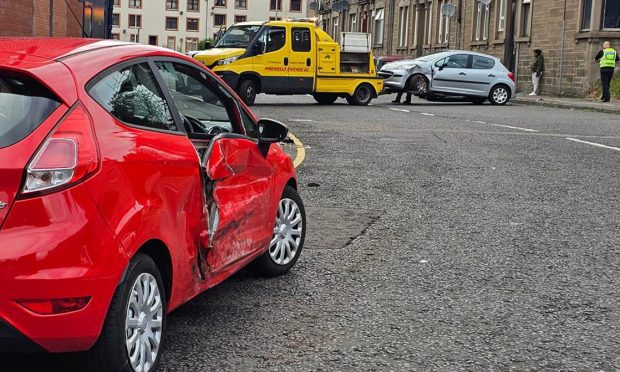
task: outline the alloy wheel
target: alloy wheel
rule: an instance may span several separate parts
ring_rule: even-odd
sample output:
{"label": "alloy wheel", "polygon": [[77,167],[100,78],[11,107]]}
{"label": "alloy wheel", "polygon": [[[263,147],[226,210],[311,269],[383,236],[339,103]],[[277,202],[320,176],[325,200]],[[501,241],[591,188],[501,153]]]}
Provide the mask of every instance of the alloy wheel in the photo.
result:
{"label": "alloy wheel", "polygon": [[497,87],[493,92],[493,100],[498,104],[502,104],[506,102],[508,98],[508,93],[506,89],[502,87]]}
{"label": "alloy wheel", "polygon": [[131,288],[130,298],[127,307],[125,326],[126,346],[132,368],[137,372],[147,372],[152,368],[160,351],[160,347],[162,339],[163,317],[163,306],[161,294],[157,281],[154,276],[149,273],[143,273],[138,276]]}
{"label": "alloy wheel", "polygon": [[287,198],[282,198],[279,204],[278,213],[275,224],[273,237],[270,244],[269,253],[272,260],[279,265],[286,265],[294,259],[299,249],[301,242],[303,230],[303,224],[301,210],[294,200]]}

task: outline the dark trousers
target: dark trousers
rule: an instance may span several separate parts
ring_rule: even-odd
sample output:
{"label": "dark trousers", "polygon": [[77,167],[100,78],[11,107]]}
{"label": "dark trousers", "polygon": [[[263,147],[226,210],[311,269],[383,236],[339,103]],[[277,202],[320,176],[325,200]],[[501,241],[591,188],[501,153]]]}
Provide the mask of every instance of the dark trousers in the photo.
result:
{"label": "dark trousers", "polygon": [[602,88],[602,100],[605,101],[609,101],[610,99],[610,84],[614,73],[614,69],[612,68],[602,68],[600,69]]}
{"label": "dark trousers", "polygon": [[[403,94],[403,92],[398,92],[397,95],[396,100],[395,98],[394,102],[400,102],[400,100]],[[411,93],[407,93],[406,96],[405,103],[411,103]]]}

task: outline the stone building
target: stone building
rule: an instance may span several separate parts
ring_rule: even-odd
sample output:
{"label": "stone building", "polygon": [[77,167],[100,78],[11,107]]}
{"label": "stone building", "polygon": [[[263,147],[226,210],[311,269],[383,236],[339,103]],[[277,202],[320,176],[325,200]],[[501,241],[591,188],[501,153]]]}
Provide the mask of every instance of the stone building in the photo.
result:
{"label": "stone building", "polygon": [[[531,88],[529,67],[534,49],[540,48],[545,58],[545,68],[541,88],[543,93],[584,96],[598,84],[598,67],[593,60],[604,40],[609,40],[620,49],[620,0],[492,0],[487,4],[482,0],[351,0],[347,10],[340,12],[330,12],[331,0],[322,2],[317,14],[324,29],[337,39],[340,32],[349,31],[371,32],[373,36],[374,52],[377,56],[401,54],[413,57],[448,49],[461,49],[478,51],[499,57],[516,74],[520,90],[526,90]],[[441,8],[450,3],[456,7],[456,13],[450,17],[442,15]]]}

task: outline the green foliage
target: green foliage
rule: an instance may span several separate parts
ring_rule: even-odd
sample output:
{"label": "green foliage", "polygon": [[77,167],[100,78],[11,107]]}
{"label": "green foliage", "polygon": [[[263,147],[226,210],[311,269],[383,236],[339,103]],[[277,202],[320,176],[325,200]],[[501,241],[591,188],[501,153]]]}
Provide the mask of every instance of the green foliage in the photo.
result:
{"label": "green foliage", "polygon": [[199,41],[198,46],[198,50],[203,50],[207,49],[208,46],[212,46],[213,44],[213,40],[209,38],[210,39],[203,39]]}

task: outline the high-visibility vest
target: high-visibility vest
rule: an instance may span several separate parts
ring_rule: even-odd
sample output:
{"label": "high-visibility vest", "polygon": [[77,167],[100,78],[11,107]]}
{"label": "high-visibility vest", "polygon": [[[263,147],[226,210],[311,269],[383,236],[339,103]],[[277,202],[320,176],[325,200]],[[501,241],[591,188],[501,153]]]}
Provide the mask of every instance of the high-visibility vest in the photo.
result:
{"label": "high-visibility vest", "polygon": [[603,68],[615,68],[617,52],[612,48],[607,48],[603,50],[603,56],[600,60],[600,67]]}

